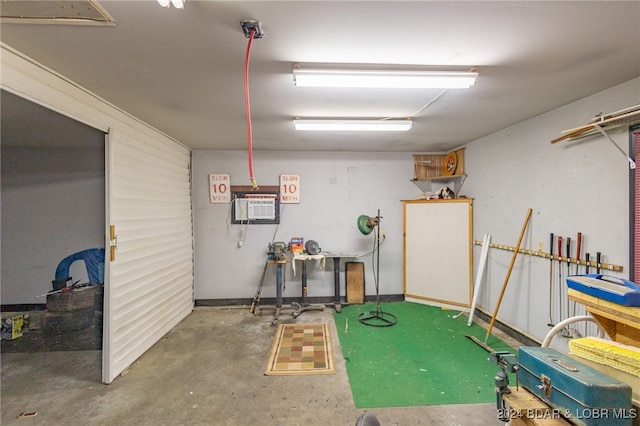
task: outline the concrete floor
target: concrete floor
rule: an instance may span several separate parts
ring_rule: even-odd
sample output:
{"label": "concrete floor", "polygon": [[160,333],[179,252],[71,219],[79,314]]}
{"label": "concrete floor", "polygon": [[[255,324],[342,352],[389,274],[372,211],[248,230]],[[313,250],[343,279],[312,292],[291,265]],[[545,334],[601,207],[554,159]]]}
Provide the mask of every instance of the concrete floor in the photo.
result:
{"label": "concrete floor", "polygon": [[[101,351],[81,351],[22,353],[2,353],[1,368],[1,424],[6,425],[235,425],[355,425],[357,417],[367,411],[376,415],[382,425],[434,425],[487,426],[504,424],[497,420],[495,403],[484,404],[363,409],[355,409],[331,311],[307,311],[294,320],[285,309],[280,317],[280,322],[326,322],[331,324],[337,374],[300,376],[264,376],[264,371],[275,330],[271,324],[273,317],[268,311],[262,316],[254,316],[245,308],[199,307],[155,345],[110,385],[100,384]],[[38,412],[34,417],[18,418],[22,412]],[[386,391],[382,382],[380,392]]]}

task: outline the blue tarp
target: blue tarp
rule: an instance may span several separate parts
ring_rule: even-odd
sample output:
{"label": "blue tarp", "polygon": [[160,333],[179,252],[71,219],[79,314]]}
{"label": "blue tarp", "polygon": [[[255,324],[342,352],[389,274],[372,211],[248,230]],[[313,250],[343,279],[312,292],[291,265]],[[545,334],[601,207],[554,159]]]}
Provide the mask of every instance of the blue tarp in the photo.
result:
{"label": "blue tarp", "polygon": [[94,248],[81,251],[73,254],[63,259],[57,266],[55,274],[55,280],[68,279],[70,267],[76,260],[83,260],[86,266],[89,282],[93,284],[104,284],[104,271],[105,249],[101,248]]}

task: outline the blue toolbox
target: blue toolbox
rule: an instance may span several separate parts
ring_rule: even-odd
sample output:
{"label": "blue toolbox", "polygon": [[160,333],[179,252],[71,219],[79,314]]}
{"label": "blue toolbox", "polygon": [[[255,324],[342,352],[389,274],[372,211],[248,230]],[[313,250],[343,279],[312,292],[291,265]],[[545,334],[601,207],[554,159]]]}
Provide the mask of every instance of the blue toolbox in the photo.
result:
{"label": "blue toolbox", "polygon": [[640,307],[640,285],[626,279],[598,274],[587,274],[585,275],[574,275],[566,277],[566,285],[570,288],[610,302],[626,306]]}
{"label": "blue toolbox", "polygon": [[518,349],[518,365],[517,376],[519,384],[548,404],[558,414],[577,425],[599,426],[632,425],[632,420],[638,416],[632,405],[632,391],[630,386],[588,366],[583,364],[552,348],[532,347],[523,346]]}

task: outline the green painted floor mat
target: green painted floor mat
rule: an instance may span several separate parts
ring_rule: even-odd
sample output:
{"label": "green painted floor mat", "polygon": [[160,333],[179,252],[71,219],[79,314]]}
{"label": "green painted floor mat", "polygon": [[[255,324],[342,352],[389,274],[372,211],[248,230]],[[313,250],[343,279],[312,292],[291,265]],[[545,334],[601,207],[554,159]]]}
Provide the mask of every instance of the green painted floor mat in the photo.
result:
{"label": "green painted floor mat", "polygon": [[[468,316],[462,315],[455,318],[459,311],[408,302],[395,302],[380,304],[382,311],[396,316],[398,320],[396,325],[389,327],[371,327],[358,322],[358,314],[367,311],[376,311],[376,304],[371,304],[344,306],[341,313],[334,313],[335,322],[356,408],[484,403],[496,401],[494,377],[501,368],[490,361],[488,352],[466,336],[471,334],[484,343],[487,330],[476,324],[467,327]],[[486,343],[494,350],[516,353],[514,349],[492,334]]]}

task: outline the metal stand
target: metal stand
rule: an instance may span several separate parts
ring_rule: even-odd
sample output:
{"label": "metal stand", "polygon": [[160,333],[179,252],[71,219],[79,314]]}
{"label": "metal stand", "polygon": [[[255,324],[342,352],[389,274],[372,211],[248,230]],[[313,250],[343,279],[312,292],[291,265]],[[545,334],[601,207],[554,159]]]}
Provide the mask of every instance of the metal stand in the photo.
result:
{"label": "metal stand", "polygon": [[[283,289],[285,278],[284,267],[288,261],[284,257],[283,259],[277,260],[268,259],[263,272],[263,277],[259,285],[258,290],[254,298],[255,304],[251,304],[253,309],[252,313],[260,315],[266,310],[275,310],[274,317],[271,325],[275,327],[278,323],[280,313],[283,308]],[[269,264],[275,264],[277,268],[276,271],[276,302],[275,306],[263,306],[259,305],[260,299],[260,293],[264,280],[264,274],[265,274]]]}
{"label": "metal stand", "polygon": [[387,327],[395,325],[398,321],[396,316],[390,313],[383,312],[378,302],[375,311],[364,312],[359,315],[358,320],[365,325],[375,327]]}
{"label": "metal stand", "polygon": [[279,319],[279,315],[282,308],[282,289],[283,269],[283,265],[282,261],[277,263],[276,278],[276,306],[275,310],[274,319],[272,322],[272,326],[277,325]]}
{"label": "metal stand", "polygon": [[[295,311],[291,313],[292,317],[296,318],[302,313],[306,311],[313,310],[318,310],[325,311],[325,304],[309,304],[307,301],[307,280],[306,259],[302,259],[302,299],[301,303],[292,303],[292,305],[295,309]],[[295,259],[291,261],[295,262]]]}
{"label": "metal stand", "polygon": [[[379,258],[380,238],[379,229],[377,230],[376,237],[376,246],[375,250],[376,258],[376,275],[375,279],[376,295],[376,311],[369,311],[361,313],[358,317],[359,322],[365,325],[375,327],[387,327],[395,325],[398,321],[396,316],[392,314],[383,312],[380,306],[379,297]],[[378,214],[376,218],[376,226],[379,228],[380,214],[380,210],[378,210]]]}
{"label": "metal stand", "polygon": [[336,313],[341,313],[340,287],[340,257],[333,257],[334,275],[334,305]]}

